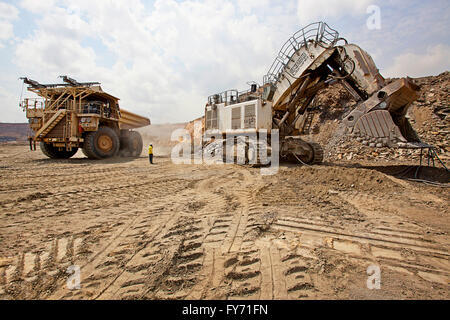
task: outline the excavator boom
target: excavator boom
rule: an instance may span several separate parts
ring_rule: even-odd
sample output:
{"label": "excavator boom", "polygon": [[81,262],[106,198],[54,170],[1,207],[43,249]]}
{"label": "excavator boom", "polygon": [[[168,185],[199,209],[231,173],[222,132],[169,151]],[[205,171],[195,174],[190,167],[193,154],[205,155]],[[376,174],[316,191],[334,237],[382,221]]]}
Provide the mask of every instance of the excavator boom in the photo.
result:
{"label": "excavator boom", "polygon": [[[302,134],[298,124],[303,122],[309,107],[318,91],[333,82],[340,81],[358,103],[354,109],[343,121],[349,132],[356,136],[365,144],[375,147],[384,147],[421,148],[426,146],[418,138],[405,116],[411,103],[417,99],[419,87],[414,84],[409,78],[404,78],[388,84],[380,73],[370,55],[355,44],[348,44],[345,39],[339,38],[339,34],[325,23],[319,22],[310,25],[302,29],[287,41],[275,60],[269,72],[264,78],[266,98],[272,101],[273,105],[275,126],[286,135]],[[337,44],[342,41],[342,45]]]}

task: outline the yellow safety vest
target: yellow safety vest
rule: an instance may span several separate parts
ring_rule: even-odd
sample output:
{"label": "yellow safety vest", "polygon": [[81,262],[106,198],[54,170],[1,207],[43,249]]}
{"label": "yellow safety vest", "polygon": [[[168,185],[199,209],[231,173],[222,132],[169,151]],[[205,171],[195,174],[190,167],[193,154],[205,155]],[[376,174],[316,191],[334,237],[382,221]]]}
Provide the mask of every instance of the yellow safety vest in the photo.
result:
{"label": "yellow safety vest", "polygon": [[148,149],[149,155],[153,154],[153,147],[151,146],[149,146],[149,151]]}

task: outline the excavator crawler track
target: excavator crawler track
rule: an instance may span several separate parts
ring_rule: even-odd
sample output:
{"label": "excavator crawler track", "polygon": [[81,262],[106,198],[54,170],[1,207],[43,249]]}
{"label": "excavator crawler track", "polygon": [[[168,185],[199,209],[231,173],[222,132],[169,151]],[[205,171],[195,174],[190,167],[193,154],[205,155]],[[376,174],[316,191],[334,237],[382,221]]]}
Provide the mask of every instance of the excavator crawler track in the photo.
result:
{"label": "excavator crawler track", "polygon": [[323,149],[320,145],[320,144],[313,142],[311,142],[309,143],[313,150],[313,159],[310,164],[322,164],[324,159],[324,153]]}

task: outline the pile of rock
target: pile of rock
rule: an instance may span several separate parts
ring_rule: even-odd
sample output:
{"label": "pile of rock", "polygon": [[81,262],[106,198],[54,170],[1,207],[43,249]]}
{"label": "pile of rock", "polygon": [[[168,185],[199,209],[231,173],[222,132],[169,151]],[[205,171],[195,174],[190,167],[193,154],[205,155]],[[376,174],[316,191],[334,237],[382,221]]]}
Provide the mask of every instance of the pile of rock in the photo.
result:
{"label": "pile of rock", "polygon": [[[325,146],[326,159],[330,161],[335,160],[342,160],[346,161],[359,160],[368,160],[372,161],[383,160],[411,160],[416,161],[420,159],[421,151],[413,149],[393,149],[385,147],[376,148],[365,146],[358,142],[352,137],[348,136],[344,136],[335,144],[329,144]],[[425,159],[426,151],[425,149],[423,152],[423,159]]]}
{"label": "pile of rock", "polygon": [[[331,124],[343,119],[356,103],[340,84],[335,84],[320,92],[316,101],[320,116],[316,118],[313,128],[314,136],[311,138],[322,144],[325,149],[325,159],[330,161],[335,160],[378,160],[382,159],[391,160],[419,160],[421,150],[393,149],[382,147],[375,148],[364,145],[353,137],[349,137],[342,126],[334,125],[334,132],[323,132],[330,130]],[[450,73],[447,71],[439,75],[414,79],[415,83],[421,87],[420,96],[411,106],[407,116],[422,141],[436,147],[441,158],[448,159],[450,154],[450,107],[449,103]],[[388,79],[392,81],[396,79]]]}
{"label": "pile of rock", "polygon": [[[439,152],[448,155],[450,151],[450,98],[449,94],[450,86],[450,72],[447,71],[435,77],[428,77],[415,79],[416,83],[421,86],[421,94],[418,100],[412,106],[409,113],[410,121],[422,140],[439,148]],[[420,119],[423,113],[423,109],[428,110],[428,117],[425,119]]]}

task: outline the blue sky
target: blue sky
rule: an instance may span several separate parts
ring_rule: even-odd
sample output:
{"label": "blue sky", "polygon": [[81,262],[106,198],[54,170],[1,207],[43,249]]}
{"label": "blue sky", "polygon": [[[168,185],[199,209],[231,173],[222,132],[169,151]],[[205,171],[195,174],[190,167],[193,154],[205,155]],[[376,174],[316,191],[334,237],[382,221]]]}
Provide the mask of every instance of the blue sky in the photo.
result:
{"label": "blue sky", "polygon": [[[239,0],[230,1],[208,0],[202,1],[144,0],[38,0],[0,1],[0,101],[2,108],[0,122],[25,122],[25,116],[18,106],[22,87],[19,77],[26,76],[42,82],[56,82],[59,75],[67,74],[82,81],[100,81],[105,90],[121,98],[121,107],[148,116],[156,123],[188,121],[201,115],[208,95],[231,88],[246,89],[246,82],[254,80],[260,83],[281,46],[296,31],[310,22],[323,20],[351,42],[359,45],[370,53],[384,76],[417,76],[436,75],[449,69],[450,37],[450,2],[446,0],[419,1],[395,0],[380,1],[372,0]],[[367,21],[374,13],[366,9],[374,5],[379,9],[379,29],[368,28]]]}

